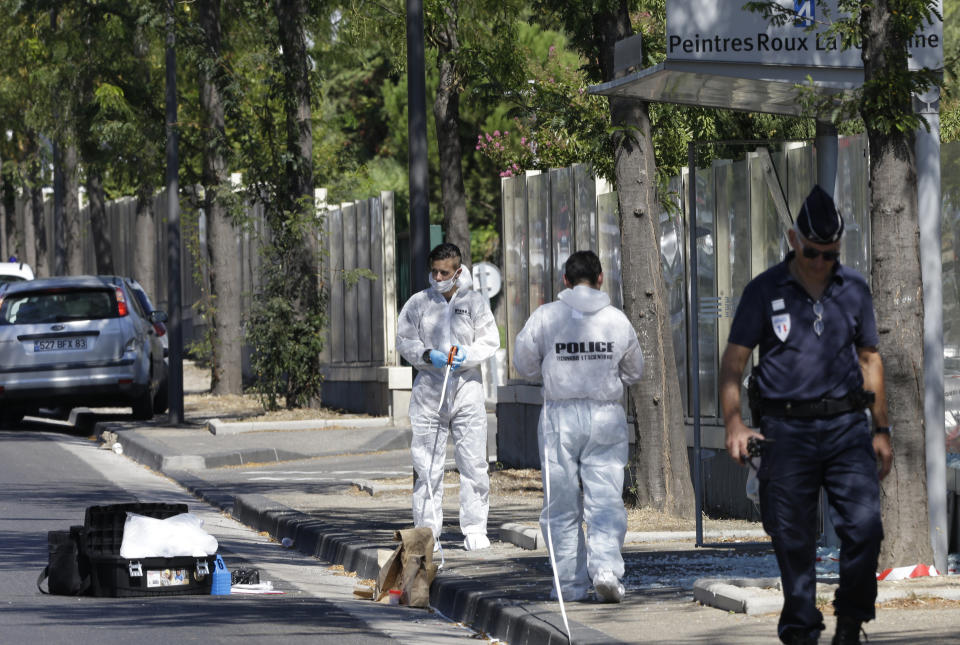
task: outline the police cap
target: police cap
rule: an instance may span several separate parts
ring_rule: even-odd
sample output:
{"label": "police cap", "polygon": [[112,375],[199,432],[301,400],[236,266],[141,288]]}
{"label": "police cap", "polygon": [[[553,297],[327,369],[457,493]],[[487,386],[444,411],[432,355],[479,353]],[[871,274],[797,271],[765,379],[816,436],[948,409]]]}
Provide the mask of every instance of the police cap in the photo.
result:
{"label": "police cap", "polygon": [[796,221],[797,230],[805,239],[818,244],[829,244],[837,242],[842,236],[844,229],[843,219],[836,207],[831,196],[818,185],[815,185],[803,203],[797,216]]}

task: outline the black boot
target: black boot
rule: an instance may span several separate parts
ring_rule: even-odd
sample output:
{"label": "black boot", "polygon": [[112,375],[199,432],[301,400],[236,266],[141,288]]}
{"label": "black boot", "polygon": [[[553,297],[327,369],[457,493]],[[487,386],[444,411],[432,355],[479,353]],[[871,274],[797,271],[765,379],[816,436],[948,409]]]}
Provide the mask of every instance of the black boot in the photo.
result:
{"label": "black boot", "polygon": [[836,631],[832,641],[832,645],[859,645],[861,642],[860,637],[862,621],[847,617],[842,616],[838,616]]}
{"label": "black boot", "polygon": [[785,634],[781,641],[789,645],[817,645],[818,641],[818,637],[802,632],[795,631]]}

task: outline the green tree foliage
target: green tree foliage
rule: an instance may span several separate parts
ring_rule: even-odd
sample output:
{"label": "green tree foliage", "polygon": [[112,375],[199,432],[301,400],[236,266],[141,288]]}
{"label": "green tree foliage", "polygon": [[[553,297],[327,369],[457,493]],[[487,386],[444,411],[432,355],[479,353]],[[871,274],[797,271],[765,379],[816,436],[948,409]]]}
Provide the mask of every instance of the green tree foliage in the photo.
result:
{"label": "green tree foliage", "polygon": [[[108,198],[132,193],[157,183],[163,140],[163,122],[155,108],[163,76],[156,71],[163,64],[154,31],[156,6],[146,0],[89,2],[3,1],[3,48],[10,48],[0,64],[7,87],[0,100],[11,118],[5,121],[13,147],[4,156],[8,180],[35,162],[26,157],[42,155],[42,173],[34,175],[47,186],[53,144],[63,150],[79,151],[86,177],[69,176],[70,185],[85,179],[104,189]],[[35,140],[43,144],[32,154],[23,143]],[[45,268],[38,257],[40,271]]]}
{"label": "green tree foliage", "polygon": [[[0,138],[4,190],[23,186],[27,167],[46,168],[45,140],[77,144],[84,151],[82,167],[97,166],[108,197],[130,194],[150,195],[163,179],[164,4],[142,0],[0,0],[5,17],[0,26],[0,112],[10,136]],[[587,88],[601,79],[592,15],[619,5],[620,0],[571,3],[555,0],[509,3],[425,1],[428,39],[453,6],[457,9],[461,160],[473,259],[498,259],[501,174],[588,161],[603,175],[612,177],[613,159],[608,99],[589,95]],[[399,229],[403,230],[407,211],[407,146],[404,2],[357,0],[339,7],[316,0],[306,5],[312,117],[314,184],[329,188],[329,203],[365,197],[384,189],[396,191]],[[239,0],[224,7],[222,57],[215,64],[206,59],[191,3],[177,3],[181,186],[201,185],[204,136],[196,71],[203,65],[216,64],[226,112],[225,140],[229,171],[243,174],[245,192],[222,196],[237,219],[246,200],[263,204],[277,244],[265,264],[288,270],[298,252],[282,236],[307,225],[296,216],[303,205],[285,189],[289,165],[285,78],[273,2]],[[664,105],[649,106],[659,177],[673,176],[686,164],[686,144],[693,139],[809,138],[813,133],[812,120]],[[664,59],[664,0],[624,0],[631,10],[632,29],[644,35],[644,68]],[[442,221],[435,122],[428,118],[432,222]],[[947,77],[942,121],[945,141],[956,137],[958,100],[951,92],[952,76]],[[956,59],[956,0],[944,0],[949,60]],[[427,43],[427,93],[434,97],[438,84],[438,48]],[[282,293],[288,281],[280,272],[265,292]]]}
{"label": "green tree foliage", "polygon": [[[432,104],[439,87],[439,70],[446,60],[455,65],[459,100],[460,163],[466,197],[466,215],[471,231],[471,259],[491,259],[497,251],[496,233],[499,229],[499,179],[490,161],[475,149],[475,137],[491,113],[503,106],[502,96],[515,90],[522,80],[523,66],[516,49],[515,30],[522,24],[518,2],[454,2],[439,0],[424,3],[426,42],[426,75],[428,103]],[[363,1],[354,2],[339,23],[339,38],[327,59],[344,65],[346,72],[330,76],[323,93],[337,118],[349,123],[356,118],[355,126],[341,133],[347,137],[339,163],[350,163],[355,171],[347,177],[356,185],[369,185],[372,177],[388,180],[397,194],[397,221],[402,230],[407,220],[408,191],[406,173],[407,145],[405,19],[404,4],[396,0],[386,3]],[[431,222],[441,223],[443,214],[436,120],[427,118]],[[456,10],[457,49],[444,59],[437,56],[452,9]],[[346,83],[356,71],[358,59],[364,68],[360,83]],[[357,103],[358,95],[375,103]],[[351,104],[361,109],[346,111]]]}
{"label": "green tree foliage", "polygon": [[[597,46],[590,35],[578,30],[593,30],[592,11],[619,4],[599,2],[589,11],[576,11],[562,1],[538,0],[532,3],[536,24],[520,24],[519,45],[524,54],[525,84],[509,94],[502,103],[508,108],[493,111],[474,141],[474,146],[491,160],[502,177],[531,169],[545,169],[577,163],[590,163],[598,175],[613,179],[612,136],[608,98],[589,94],[588,86],[602,81],[595,51]],[[752,139],[805,139],[813,136],[812,120],[773,115],[662,104],[649,105],[659,184],[664,187],[668,178],[678,175],[687,163],[687,144],[693,140]],[[665,60],[665,0],[631,1],[633,28],[644,37],[642,67],[650,67]],[[744,152],[732,147],[718,146],[708,150],[700,161],[707,165],[715,157],[736,157]]]}
{"label": "green tree foliage", "polygon": [[[838,122],[860,118],[866,121],[867,128],[886,133],[909,133],[926,124],[921,116],[913,112],[911,95],[920,94],[940,83],[939,71],[924,68],[912,71],[907,68],[908,53],[905,44],[902,50],[892,43],[885,51],[886,57],[892,64],[877,65],[873,74],[867,74],[862,86],[853,92],[853,100],[837,102],[832,98],[811,97],[810,112],[827,116]],[[856,0],[837,0],[838,15],[832,15],[824,8],[818,21],[827,24],[826,38],[835,37],[846,48],[860,46],[869,37],[861,19],[875,8]],[[891,3],[895,8],[884,14],[883,20],[898,39],[898,43],[906,43],[921,27],[941,18],[937,13],[938,0],[901,0]],[[795,19],[796,13],[775,1],[746,2],[745,9],[758,12],[773,24],[780,25]],[[882,7],[874,10],[884,11]]]}
{"label": "green tree foliage", "polygon": [[[49,128],[50,88],[55,72],[51,64],[51,52],[43,37],[46,31],[46,24],[37,21],[41,18],[22,12],[16,12],[14,7],[5,2],[2,9],[10,15],[3,23],[3,35],[0,44],[0,110],[5,128],[10,134],[0,138],[0,158],[3,162],[2,175],[5,208],[7,213],[13,213],[15,194],[29,187],[28,177],[37,175],[30,167],[42,168],[42,157],[34,142],[36,132]],[[8,237],[7,252],[26,258],[23,233],[15,228],[13,218],[7,218],[5,233]]]}
{"label": "green tree foliage", "polygon": [[[956,83],[960,60],[960,0],[943,0],[945,71],[940,107],[941,125],[941,139],[943,143],[960,141],[960,94]],[[960,156],[942,156],[941,163],[945,164],[942,170],[942,191],[950,200],[952,204],[960,204]]]}
{"label": "green tree foliage", "polygon": [[943,29],[944,41],[945,69],[941,105],[941,141],[945,143],[960,140],[960,94],[957,87],[958,64],[960,64],[960,0],[943,0]]}
{"label": "green tree foliage", "polygon": [[291,277],[300,275],[301,268],[310,261],[304,254],[303,240],[317,236],[317,222],[310,203],[302,208],[277,214],[275,221],[279,225],[263,252],[264,280],[256,295],[247,337],[252,347],[251,359],[256,375],[255,387],[267,409],[277,409],[282,403],[288,408],[303,407],[314,403],[323,385],[318,360],[324,345],[326,323],[326,293],[304,294],[301,284],[309,281]]}
{"label": "green tree foliage", "polygon": [[[107,198],[128,194],[150,194],[160,184],[164,165],[164,12],[167,4],[140,0],[112,0],[73,2],[4,2],[7,18],[2,46],[17,56],[0,62],[0,110],[18,118],[5,121],[18,141],[27,141],[34,131],[58,140],[75,142],[81,151],[84,173],[102,179]],[[229,170],[246,176],[248,201],[263,204],[271,241],[267,248],[265,292],[271,297],[261,299],[266,313],[253,316],[256,321],[275,321],[287,335],[266,331],[260,336],[274,342],[286,337],[287,345],[257,354],[280,361],[293,356],[298,362],[260,371],[270,379],[282,375],[282,386],[269,385],[273,404],[281,397],[287,405],[301,405],[315,398],[319,382],[315,348],[322,338],[323,296],[299,291],[306,283],[318,283],[315,267],[306,271],[306,280],[290,280],[286,271],[302,271],[306,256],[301,240],[315,238],[317,224],[309,201],[300,197],[306,190],[301,170],[314,162],[311,155],[303,165],[290,154],[290,62],[282,61],[281,39],[274,7],[251,1],[232,3],[226,17],[224,57],[215,61],[205,54],[200,30],[189,3],[177,3],[178,71],[182,172],[181,184],[189,196],[193,186],[202,183],[202,153],[208,139],[200,108],[196,71],[204,65],[214,65],[225,95]],[[331,11],[317,1],[303,10],[308,43],[331,42]],[[296,97],[316,94],[320,76],[312,60],[299,56],[309,86]],[[23,144],[4,151],[3,160],[23,165],[27,160]],[[270,298],[283,300],[295,319],[288,322],[270,312],[278,307]],[[239,213],[241,201],[227,188],[221,196],[233,213]],[[314,356],[311,370],[301,370],[306,353]],[[312,226],[314,234],[296,241]],[[186,239],[194,239],[196,231],[185,231]]]}
{"label": "green tree foliage", "polygon": [[600,175],[609,179],[613,176],[613,161],[609,151],[609,110],[606,98],[588,94],[587,89],[589,81],[584,70],[585,59],[568,49],[568,40],[560,33],[525,23],[519,28],[520,46],[524,54],[525,81],[511,92],[505,104],[509,108],[494,112],[488,119],[488,129],[478,134],[474,147],[490,159],[498,169],[500,177],[508,177],[526,170],[568,166],[575,163],[591,163]]}
{"label": "green tree foliage", "polygon": [[162,103],[164,83],[162,41],[156,36],[163,19],[153,2],[116,0],[112,2],[59,3],[56,28],[47,33],[56,58],[56,85],[51,94],[52,108],[48,114],[68,131],[74,133],[86,167],[95,166],[104,177],[104,187],[108,198],[132,194],[143,184],[158,185],[163,167],[164,122],[158,108]]}
{"label": "green tree foliage", "polygon": [[313,151],[303,145],[304,136],[313,139],[312,122],[302,117],[308,117],[317,93],[318,73],[313,59],[300,60],[293,52],[308,52],[307,34],[315,41],[330,38],[331,13],[316,5],[309,14],[303,4],[293,15],[282,13],[294,7],[276,5],[277,12],[261,3],[245,4],[252,19],[242,27],[262,45],[244,59],[246,82],[253,78],[237,105],[245,130],[232,133],[244,162],[244,180],[251,203],[262,205],[267,230],[263,240],[262,277],[253,301],[247,337],[253,348],[252,361],[256,376],[255,387],[268,408],[306,406],[317,400],[322,382],[318,361],[324,338],[326,297],[319,283],[316,243],[321,225],[313,205]]}

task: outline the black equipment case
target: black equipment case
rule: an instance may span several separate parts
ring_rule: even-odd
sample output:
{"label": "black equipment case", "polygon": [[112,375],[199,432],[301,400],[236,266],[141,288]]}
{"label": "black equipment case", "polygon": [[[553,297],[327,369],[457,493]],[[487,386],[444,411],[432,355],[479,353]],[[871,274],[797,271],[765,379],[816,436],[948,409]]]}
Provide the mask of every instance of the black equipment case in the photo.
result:
{"label": "black equipment case", "polygon": [[120,553],[127,511],[162,520],[188,511],[187,504],[127,503],[111,505],[87,507],[85,517],[85,550],[90,562],[92,595],[109,597],[160,596],[198,594],[210,594],[215,556],[195,557],[190,556],[167,558],[162,557],[131,559],[121,558]]}

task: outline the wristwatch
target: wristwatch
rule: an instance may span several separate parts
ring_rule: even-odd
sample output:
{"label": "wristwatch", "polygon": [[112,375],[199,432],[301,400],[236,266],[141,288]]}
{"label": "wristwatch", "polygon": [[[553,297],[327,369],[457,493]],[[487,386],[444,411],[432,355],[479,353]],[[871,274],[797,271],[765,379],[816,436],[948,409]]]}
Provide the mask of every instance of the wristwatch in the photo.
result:
{"label": "wristwatch", "polygon": [[887,436],[892,439],[892,426],[879,426],[874,429],[874,435],[882,434]]}
{"label": "wristwatch", "polygon": [[431,363],[430,357],[431,351],[430,349],[426,349],[423,353],[422,355],[422,359],[424,363]]}

